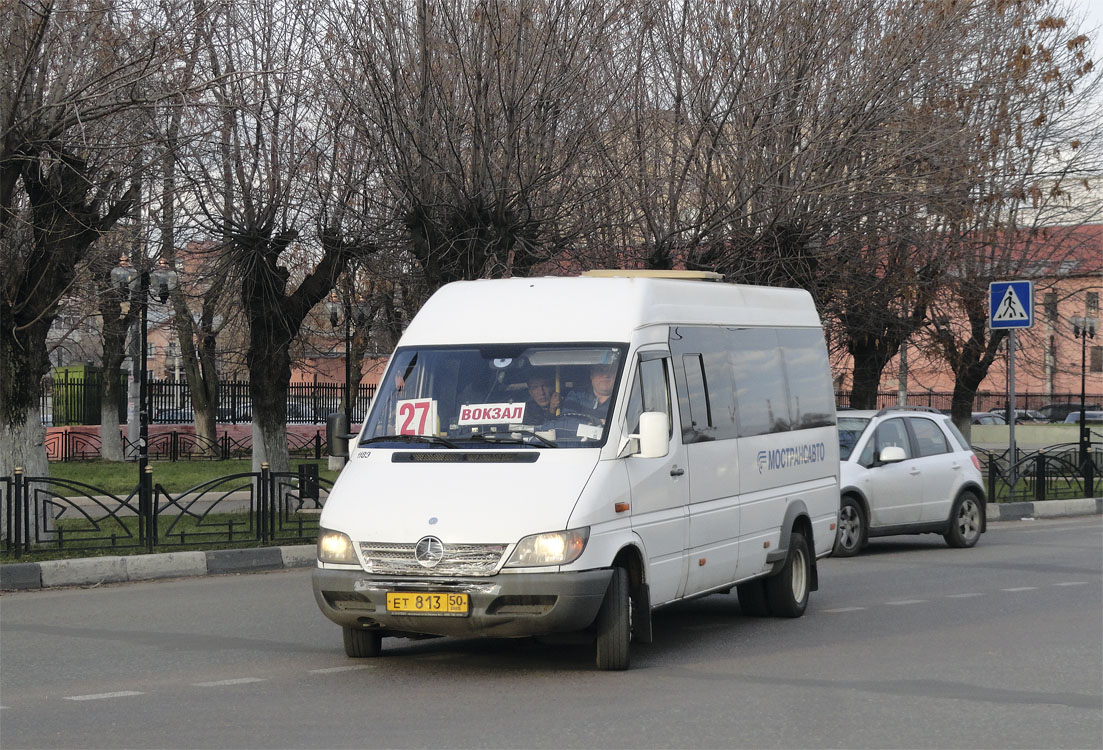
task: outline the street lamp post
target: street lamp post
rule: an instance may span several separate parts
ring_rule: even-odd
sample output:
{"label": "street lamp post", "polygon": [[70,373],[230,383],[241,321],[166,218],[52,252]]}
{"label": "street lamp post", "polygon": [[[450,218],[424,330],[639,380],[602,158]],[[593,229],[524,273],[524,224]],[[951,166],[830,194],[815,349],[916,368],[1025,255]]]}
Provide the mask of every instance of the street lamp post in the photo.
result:
{"label": "street lamp post", "polygon": [[338,300],[336,292],[332,293],[326,306],[329,313],[331,326],[336,328],[342,318],[344,323],[344,367],[345,371],[344,406],[345,430],[351,433],[352,421],[353,403],[358,391],[359,383],[353,384],[351,373],[351,348],[353,324],[360,326],[366,321],[366,305],[361,297],[353,303],[351,283],[344,289],[342,300]]}
{"label": "street lamp post", "polygon": [[148,399],[148,367],[147,363],[148,345],[148,304],[151,293],[164,304],[168,299],[169,293],[177,286],[178,274],[162,259],[155,270],[142,269],[138,270],[131,266],[124,254],[118,266],[111,271],[111,279],[119,290],[129,295],[130,301],[139,304],[138,332],[140,336],[140,350],[136,367],[139,384],[139,431],[138,450],[139,484],[141,495],[145,495],[145,486],[148,463],[148,429],[150,418]]}
{"label": "street lamp post", "polygon": [[1079,421],[1079,462],[1082,470],[1086,469],[1090,442],[1089,433],[1086,422],[1086,354],[1087,338],[1094,338],[1098,321],[1094,318],[1082,316],[1076,316],[1071,319],[1074,338],[1080,339],[1082,352],[1081,363],[1081,383]]}

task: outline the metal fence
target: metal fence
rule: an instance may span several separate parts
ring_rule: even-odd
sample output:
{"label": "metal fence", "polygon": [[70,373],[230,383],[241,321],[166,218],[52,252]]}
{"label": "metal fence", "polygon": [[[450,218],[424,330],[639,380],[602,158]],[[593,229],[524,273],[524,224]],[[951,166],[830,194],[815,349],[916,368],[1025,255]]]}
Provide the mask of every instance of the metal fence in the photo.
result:
{"label": "metal fence", "polygon": [[36,550],[143,552],[193,546],[214,547],[220,545],[307,543],[316,539],[319,514],[333,482],[318,476],[317,464],[299,464],[297,472],[270,472],[266,466],[261,472],[233,474],[212,479],[180,493],[171,493],[154,480],[152,466],[128,495],[121,497],[76,480],[25,476],[18,469],[13,476],[0,478],[0,515],[3,519],[3,549],[15,558]]}
{"label": "metal fence", "polygon": [[[1016,394],[1015,409],[1024,409],[1035,410],[1049,403],[1080,403],[1080,393],[1039,394],[1035,393]],[[951,410],[953,393],[945,392],[909,392],[907,396],[907,404],[913,406],[927,406],[947,413]],[[992,393],[982,392],[975,395],[972,411],[979,412],[1004,411],[1007,406],[1007,395],[1003,393]],[[899,391],[882,391],[877,394],[876,409],[895,406],[899,403]],[[850,392],[836,392],[836,404],[838,408],[850,408]],[[1085,399],[1087,404],[1103,404],[1103,394],[1086,394]]]}
{"label": "metal fence", "polygon": [[[188,430],[174,430],[151,433],[147,445],[148,457],[152,460],[180,461],[185,460],[221,460],[250,457],[252,450],[252,433],[236,436],[224,429],[213,441]],[[70,461],[100,459],[102,442],[99,432],[70,429],[63,432],[55,432],[47,435],[45,445],[48,461]],[[287,432],[289,454],[293,457],[320,459],[329,453],[324,429],[308,434]],[[123,434],[123,454],[130,458],[136,458],[138,451],[137,441],[132,442]]]}
{"label": "metal fence", "polygon": [[[51,425],[100,425],[100,375],[90,374],[81,378],[57,378],[44,381],[41,408],[44,423]],[[344,383],[290,383],[287,407],[287,423],[292,424],[324,424],[328,415],[341,410]],[[147,383],[152,424],[170,424],[191,423],[194,419],[191,394],[186,381],[152,380]],[[215,420],[221,424],[250,423],[252,419],[248,381],[231,381],[219,383],[219,404]],[[1036,409],[1048,403],[1080,403],[1079,393],[1040,394],[1016,394],[1016,407],[1020,409]],[[926,406],[949,412],[953,394],[946,392],[909,392],[907,404]],[[376,384],[360,384],[352,416],[352,423],[363,422],[376,390]],[[974,398],[973,411],[984,412],[1006,409],[1006,394],[981,392]],[[876,408],[898,405],[899,391],[882,391],[877,394]],[[836,391],[836,403],[839,408],[850,408],[850,393]],[[1085,401],[1090,404],[1103,403],[1103,394],[1088,394]],[[120,409],[120,421],[126,421],[125,404]]]}
{"label": "metal fence", "polygon": [[[47,425],[61,426],[76,425],[98,425],[101,421],[101,397],[102,375],[90,373],[82,377],[71,377],[67,373],[63,376],[44,380],[40,405],[43,421]],[[286,416],[289,424],[324,424],[329,414],[340,411],[345,388],[344,383],[301,382],[289,384]],[[152,424],[176,424],[194,422],[194,413],[190,390],[186,381],[149,379],[147,388]],[[248,423],[253,420],[248,381],[219,382],[216,421],[222,424]],[[352,415],[354,423],[363,421],[376,390],[376,384],[360,384]],[[126,403],[120,405],[119,420],[126,422]]]}
{"label": "metal fence", "polygon": [[1013,460],[1008,449],[997,451],[973,448],[981,462],[986,481],[989,502],[1037,501],[1094,497],[1101,487],[1100,478],[1103,474],[1103,446],[1098,443],[1089,444],[1085,459],[1081,461],[1078,442],[1054,445],[1038,451],[1016,450]]}
{"label": "metal fence", "polygon": [[[316,537],[319,515],[333,483],[318,476],[317,464],[299,464],[297,472],[245,472],[218,477],[176,494],[156,483],[151,466],[125,498],[76,480],[26,476],[18,469],[11,477],[0,477],[0,513],[3,549],[15,558],[35,550],[148,551],[201,545],[205,546],[310,542]],[[1095,496],[1103,464],[1103,445],[1092,445],[1086,461],[1080,463],[1077,444],[1064,444],[1031,453],[1017,451],[1013,460],[1006,452],[978,451],[987,481],[989,502],[1036,501]]]}

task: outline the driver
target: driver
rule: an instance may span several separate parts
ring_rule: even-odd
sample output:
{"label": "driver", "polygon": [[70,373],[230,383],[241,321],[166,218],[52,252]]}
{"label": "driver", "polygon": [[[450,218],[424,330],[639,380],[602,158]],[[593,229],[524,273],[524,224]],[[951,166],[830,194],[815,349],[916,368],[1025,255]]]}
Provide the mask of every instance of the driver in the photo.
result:
{"label": "driver", "polygon": [[607,414],[614,385],[617,367],[615,364],[598,364],[592,366],[590,372],[591,387],[587,389],[573,389],[563,401],[562,410],[563,414],[572,413],[588,415],[604,424]]}

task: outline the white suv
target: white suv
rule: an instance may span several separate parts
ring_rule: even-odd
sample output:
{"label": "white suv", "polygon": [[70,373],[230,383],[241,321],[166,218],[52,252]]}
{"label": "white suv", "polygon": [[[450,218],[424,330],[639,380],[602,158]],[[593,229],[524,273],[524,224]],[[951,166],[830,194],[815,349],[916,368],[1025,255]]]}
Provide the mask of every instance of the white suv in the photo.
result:
{"label": "white suv", "polygon": [[980,464],[964,437],[948,417],[927,407],[894,407],[878,411],[846,410],[837,413],[841,465],[840,476],[841,496],[838,531],[833,555],[842,557],[856,555],[870,537],[917,533],[941,533],[951,547],[973,547],[986,527],[985,492]]}

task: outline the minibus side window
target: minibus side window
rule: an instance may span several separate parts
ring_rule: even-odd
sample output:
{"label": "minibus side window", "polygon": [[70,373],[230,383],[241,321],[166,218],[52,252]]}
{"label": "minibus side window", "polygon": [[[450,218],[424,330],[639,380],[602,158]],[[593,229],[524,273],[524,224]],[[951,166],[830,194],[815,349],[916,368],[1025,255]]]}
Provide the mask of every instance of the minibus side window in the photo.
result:
{"label": "minibus side window", "polygon": [[736,329],[733,333],[732,373],[735,385],[740,437],[782,432],[790,429],[789,403],[776,330],[767,328]]}
{"label": "minibus side window", "polygon": [[[629,433],[639,433],[640,414],[645,411],[654,411],[665,412],[670,423],[671,411],[671,402],[667,363],[668,357],[643,359],[638,364],[631,388],[626,412]],[[673,435],[673,426],[671,422],[669,435]]]}
{"label": "minibus side window", "polygon": [[689,428],[694,441],[712,439],[704,433],[711,429],[711,414],[704,368],[703,358],[701,354],[685,354],[681,357],[686,380],[690,423]]}
{"label": "minibus side window", "polygon": [[817,329],[779,329],[777,333],[784,363],[789,394],[789,407],[792,429],[802,429],[834,425],[834,395],[830,377],[828,358],[821,331]]}

